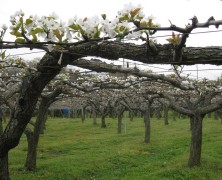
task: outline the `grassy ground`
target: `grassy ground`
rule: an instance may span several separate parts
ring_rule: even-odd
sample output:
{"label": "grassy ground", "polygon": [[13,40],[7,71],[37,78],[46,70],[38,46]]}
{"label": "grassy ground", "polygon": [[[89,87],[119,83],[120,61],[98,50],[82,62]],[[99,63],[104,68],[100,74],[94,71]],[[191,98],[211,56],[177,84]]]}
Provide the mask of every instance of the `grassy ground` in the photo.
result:
{"label": "grassy ground", "polygon": [[151,125],[151,143],[147,145],[143,143],[144,131],[144,125],[142,119],[136,119],[132,122],[126,119],[126,129],[123,125],[123,134],[116,134],[117,121],[113,119],[107,119],[108,128],[101,129],[99,123],[96,127],[92,125],[92,120],[88,119],[83,125],[79,119],[49,119],[47,123],[47,129],[44,135],[41,136],[38,151],[37,169],[33,172],[25,171],[23,167],[25,160],[27,149],[27,145],[25,136],[23,136],[18,147],[10,151],[9,159],[10,163],[10,172],[12,180],[85,180],[95,179],[98,180],[136,180],[185,179],[203,180],[208,179],[216,180],[222,179],[222,124],[218,121],[207,118],[204,121],[202,159],[202,166],[191,169],[187,167],[190,139],[189,122],[187,119],[171,121],[169,125],[165,126],[162,120],[153,119]]}

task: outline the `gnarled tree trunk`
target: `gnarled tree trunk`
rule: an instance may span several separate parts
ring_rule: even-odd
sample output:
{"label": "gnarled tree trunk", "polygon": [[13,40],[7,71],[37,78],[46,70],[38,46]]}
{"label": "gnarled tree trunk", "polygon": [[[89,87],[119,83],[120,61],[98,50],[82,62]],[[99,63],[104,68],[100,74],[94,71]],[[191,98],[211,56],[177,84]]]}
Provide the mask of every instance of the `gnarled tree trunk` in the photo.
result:
{"label": "gnarled tree trunk", "polygon": [[34,133],[31,130],[31,129],[26,128],[25,132],[27,139],[28,145],[28,149],[26,158],[25,167],[26,169],[31,171],[35,169],[36,167],[37,150],[37,146],[38,142],[36,142],[36,137],[34,137]]}
{"label": "gnarled tree trunk", "polygon": [[81,107],[81,119],[82,123],[84,123],[86,116],[86,107]]}
{"label": "gnarled tree trunk", "polygon": [[93,125],[97,125],[97,123],[96,118],[97,120],[96,115],[96,111],[94,105],[92,108],[92,115],[93,121]]}
{"label": "gnarled tree trunk", "polygon": [[150,133],[151,128],[150,123],[150,107],[149,107],[143,112],[145,127],[145,137],[144,141],[145,143],[149,143],[150,141],[150,137],[151,131]]}
{"label": "gnarled tree trunk", "polygon": [[0,157],[0,180],[10,180],[9,174],[8,163],[8,154],[7,152],[4,156]]}
{"label": "gnarled tree trunk", "polygon": [[[0,180],[7,180],[11,179],[9,177],[8,160],[8,153],[6,153],[6,155],[0,158]],[[3,126],[2,122],[3,124],[3,119],[0,113],[0,136],[3,132]]]}
{"label": "gnarled tree trunk", "polygon": [[168,116],[168,114],[169,108],[165,106],[164,109],[164,125],[169,125]]}
{"label": "gnarled tree trunk", "polygon": [[3,132],[3,119],[0,115],[0,136]]}
{"label": "gnarled tree trunk", "polygon": [[122,110],[118,110],[117,115],[118,122],[117,133],[121,134],[122,130],[122,122],[124,110],[123,108]]}
{"label": "gnarled tree trunk", "polygon": [[199,115],[195,116],[190,117],[191,125],[191,137],[190,154],[188,164],[189,167],[197,166],[200,165],[201,157],[202,138],[202,128],[203,116]]}
{"label": "gnarled tree trunk", "polygon": [[107,116],[102,115],[101,118],[101,128],[106,128],[107,127],[106,124],[105,117]]}

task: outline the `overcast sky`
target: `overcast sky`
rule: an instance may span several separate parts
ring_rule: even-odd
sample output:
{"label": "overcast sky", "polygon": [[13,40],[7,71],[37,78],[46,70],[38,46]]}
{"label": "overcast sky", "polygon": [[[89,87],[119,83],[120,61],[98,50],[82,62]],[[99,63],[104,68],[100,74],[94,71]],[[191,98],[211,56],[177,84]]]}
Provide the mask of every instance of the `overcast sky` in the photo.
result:
{"label": "overcast sky", "polygon": [[[25,12],[26,15],[36,15],[40,16],[44,15],[48,15],[54,12],[59,15],[60,19],[63,21],[68,22],[68,20],[76,15],[79,17],[84,17],[88,16],[99,15],[103,13],[107,14],[110,19],[114,18],[118,11],[123,8],[124,4],[131,3],[135,5],[141,4],[144,9],[144,13],[148,16],[153,15],[158,23],[162,26],[168,27],[170,25],[169,20],[175,25],[183,27],[191,21],[189,19],[196,15],[200,23],[201,22],[205,22],[211,15],[217,20],[222,19],[222,1],[218,0],[144,0],[70,0],[64,0],[60,1],[50,0],[39,0],[35,1],[27,0],[1,0],[0,19],[0,24],[5,24],[9,25],[9,16],[21,9]],[[213,33],[193,34],[188,37],[187,46],[222,46],[222,32],[215,32]],[[222,70],[216,70],[212,71],[199,71],[198,75],[199,78],[206,77],[213,79],[221,75]],[[193,32],[196,32],[222,30],[222,28],[217,29],[213,27],[203,29],[198,29]],[[24,55],[23,59],[41,56],[41,54],[32,54],[32,56]],[[214,66],[203,66],[199,65],[198,70],[204,69],[215,68]],[[156,36],[172,34],[170,32],[157,32]],[[157,38],[158,43],[167,43],[165,38]],[[20,50],[12,53],[20,53],[24,51]],[[188,68],[196,69],[196,65]],[[193,72],[193,77],[197,75],[197,72]],[[221,68],[219,65],[217,69]]]}

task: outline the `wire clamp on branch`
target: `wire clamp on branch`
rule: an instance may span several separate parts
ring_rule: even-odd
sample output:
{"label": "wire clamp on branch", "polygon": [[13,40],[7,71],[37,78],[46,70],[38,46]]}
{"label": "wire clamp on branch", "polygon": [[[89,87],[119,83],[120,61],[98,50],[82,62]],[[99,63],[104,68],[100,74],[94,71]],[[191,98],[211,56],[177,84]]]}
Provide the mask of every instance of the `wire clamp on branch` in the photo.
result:
{"label": "wire clamp on branch", "polygon": [[61,65],[62,63],[63,51],[62,51],[60,55],[60,57],[58,61],[58,64]]}
{"label": "wire clamp on branch", "polygon": [[146,31],[146,36],[147,36],[146,40],[147,48],[147,55],[150,55],[150,51],[152,55],[157,55],[158,54],[158,50],[155,44],[152,40],[149,39],[149,35]]}

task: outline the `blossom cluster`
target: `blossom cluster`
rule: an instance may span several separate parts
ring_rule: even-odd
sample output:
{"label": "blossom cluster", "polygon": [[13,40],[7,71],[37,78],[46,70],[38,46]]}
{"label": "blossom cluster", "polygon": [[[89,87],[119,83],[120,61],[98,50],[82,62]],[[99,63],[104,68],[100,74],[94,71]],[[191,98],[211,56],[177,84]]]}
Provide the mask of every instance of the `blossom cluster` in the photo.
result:
{"label": "blossom cluster", "polygon": [[3,24],[2,23],[0,30],[0,42],[4,40],[3,39],[7,29],[8,29],[7,25]]}
{"label": "blossom cluster", "polygon": [[70,43],[84,40],[95,39],[102,39],[106,37],[110,38],[131,39],[138,39],[142,35],[143,31],[138,31],[138,23],[140,27],[157,27],[158,25],[153,23],[153,17],[146,18],[140,6],[135,6],[130,3],[130,4],[125,5],[123,9],[119,11],[117,16],[111,20],[107,19],[106,14],[102,14],[101,16],[95,16],[91,17],[79,18],[76,16],[68,21],[68,23],[62,22],[54,12],[48,16],[43,16],[41,17],[32,15],[28,17],[25,17],[25,13],[21,10],[16,12],[15,14],[10,17],[11,26],[10,28],[11,32],[10,33],[16,37],[16,42],[21,43],[29,41],[36,42],[44,41],[45,42],[51,42],[50,49],[53,47],[52,42],[56,42],[58,47],[58,43]]}

